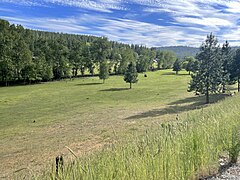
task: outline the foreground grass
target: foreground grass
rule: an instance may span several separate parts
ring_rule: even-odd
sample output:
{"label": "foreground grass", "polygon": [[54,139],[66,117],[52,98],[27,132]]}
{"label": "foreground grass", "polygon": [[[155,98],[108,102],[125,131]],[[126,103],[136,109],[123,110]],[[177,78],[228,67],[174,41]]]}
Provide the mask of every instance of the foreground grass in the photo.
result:
{"label": "foreground grass", "polygon": [[[64,168],[63,173],[59,173],[58,179],[167,179],[171,180],[176,179],[195,179],[213,172],[218,165],[219,156],[233,151],[237,142],[239,144],[240,116],[238,112],[240,108],[240,97],[238,96],[233,98],[229,98],[219,103],[200,110],[197,110],[181,117],[181,121],[155,124],[153,127],[147,129],[144,135],[138,136],[134,139],[128,139],[129,143],[125,143],[121,145],[115,145],[114,143],[107,148],[97,154],[76,160],[74,164],[70,164]],[[55,178],[55,173],[50,173],[45,176],[46,179]]]}

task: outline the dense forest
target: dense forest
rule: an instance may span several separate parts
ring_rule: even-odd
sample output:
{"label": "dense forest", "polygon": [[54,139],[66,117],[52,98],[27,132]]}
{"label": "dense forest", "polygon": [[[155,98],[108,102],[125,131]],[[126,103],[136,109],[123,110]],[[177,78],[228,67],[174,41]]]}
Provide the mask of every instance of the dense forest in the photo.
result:
{"label": "dense forest", "polygon": [[162,54],[153,49],[138,45],[129,45],[108,40],[106,37],[99,37],[48,32],[39,31],[26,29],[19,25],[10,24],[8,21],[0,20],[0,85],[6,85],[20,83],[28,84],[32,82],[36,82],[54,80],[70,77],[89,75],[93,75],[97,72],[100,72],[101,65],[106,65],[110,74],[124,74],[127,67],[130,62],[134,63],[137,69],[137,72],[144,72],[155,68],[154,64],[157,62],[159,68],[167,68],[172,66],[176,58],[175,54],[171,52],[165,52]]}

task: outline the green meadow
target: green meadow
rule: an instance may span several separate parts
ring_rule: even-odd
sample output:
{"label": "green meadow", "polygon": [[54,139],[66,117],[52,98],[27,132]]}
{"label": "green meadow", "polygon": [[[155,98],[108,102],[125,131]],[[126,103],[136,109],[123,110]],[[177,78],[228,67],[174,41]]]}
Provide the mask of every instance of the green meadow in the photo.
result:
{"label": "green meadow", "polygon": [[[111,179],[115,178],[120,179],[132,178],[137,179],[147,178],[151,174],[150,179],[159,179],[158,176],[169,180],[179,174],[182,179],[193,176],[197,172],[214,163],[217,157],[210,158],[204,156],[214,150],[204,146],[201,156],[199,164],[190,164],[177,169],[178,165],[175,161],[183,162],[179,159],[189,157],[184,155],[178,159],[177,153],[181,154],[184,143],[192,144],[188,137],[199,139],[203,137],[201,141],[203,145],[209,136],[215,137],[209,133],[218,132],[223,129],[217,129],[212,122],[216,122],[220,128],[227,122],[228,113],[234,113],[237,108],[238,97],[212,105],[205,107],[205,98],[196,96],[192,93],[187,92],[190,77],[187,72],[182,71],[177,75],[169,69],[155,72],[148,72],[146,78],[143,74],[139,74],[139,82],[133,85],[133,89],[129,89],[129,84],[125,83],[122,76],[111,76],[104,84],[96,77],[80,78],[72,80],[65,80],[25,86],[4,87],[0,88],[0,160],[1,178],[23,177],[33,178],[45,172],[45,179],[54,178],[54,174],[51,174],[56,155],[63,155],[66,164],[68,164],[66,174],[62,174],[61,179]],[[181,123],[182,129],[178,130],[169,136],[166,126],[177,127],[176,123]],[[230,132],[235,125],[236,116],[231,118],[225,132]],[[231,145],[219,144],[216,154]],[[221,100],[224,96],[219,95],[211,98],[212,103]],[[68,148],[72,150],[76,156],[82,158],[82,162],[78,162]],[[160,156],[165,158],[170,157],[169,164],[165,164]],[[192,128],[201,130],[196,136],[191,133],[196,131]],[[204,136],[205,128],[210,129],[207,137]],[[146,147],[140,155],[137,149]],[[173,147],[177,147],[176,154],[173,153]],[[73,168],[69,167],[75,161],[77,162]],[[189,122],[190,126],[185,126],[183,122]],[[175,140],[171,141],[164,139],[170,137]],[[224,102],[228,109],[222,108]],[[144,142],[139,144],[140,136]],[[168,142],[165,144],[160,144],[157,142]],[[206,107],[206,113],[201,113]],[[154,152],[158,158],[153,158]],[[227,143],[230,137],[226,136]],[[166,152],[169,147],[171,152]],[[180,168],[185,168],[186,172]],[[219,117],[222,121],[218,122]],[[176,142],[184,142],[182,144]]]}

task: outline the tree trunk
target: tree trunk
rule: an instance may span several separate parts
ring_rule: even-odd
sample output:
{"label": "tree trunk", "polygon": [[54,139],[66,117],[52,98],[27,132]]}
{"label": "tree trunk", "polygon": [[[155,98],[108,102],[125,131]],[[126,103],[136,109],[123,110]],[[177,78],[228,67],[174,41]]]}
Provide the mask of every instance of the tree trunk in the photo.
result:
{"label": "tree trunk", "polygon": [[176,71],[176,76],[178,73],[178,71]]}
{"label": "tree trunk", "polygon": [[75,70],[75,72],[74,76],[77,77],[78,69],[77,67]]}
{"label": "tree trunk", "polygon": [[240,92],[240,78],[238,76],[238,92]]}
{"label": "tree trunk", "polygon": [[225,83],[224,85],[223,83],[223,88],[222,93],[225,93],[226,87]]}
{"label": "tree trunk", "polygon": [[206,104],[209,104],[209,90],[207,86],[206,97]]}
{"label": "tree trunk", "polygon": [[132,89],[132,83],[130,81],[130,89]]}
{"label": "tree trunk", "polygon": [[189,74],[190,76],[190,72],[189,70]]}
{"label": "tree trunk", "polygon": [[105,83],[105,79],[103,79],[103,85]]}

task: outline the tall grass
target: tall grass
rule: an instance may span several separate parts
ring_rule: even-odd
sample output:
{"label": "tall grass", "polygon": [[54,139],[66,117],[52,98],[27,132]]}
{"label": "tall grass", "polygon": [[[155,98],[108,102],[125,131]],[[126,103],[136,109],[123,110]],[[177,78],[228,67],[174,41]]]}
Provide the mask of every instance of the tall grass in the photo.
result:
{"label": "tall grass", "polygon": [[[63,172],[58,175],[58,179],[111,179],[163,179],[167,180],[180,179],[194,179],[203,174],[208,174],[218,166],[219,156],[225,153],[230,153],[236,150],[236,136],[232,135],[239,131],[240,123],[240,115],[239,110],[240,108],[239,97],[229,98],[219,103],[200,110],[197,110],[183,117],[177,122],[157,124],[154,127],[147,129],[144,135],[140,135],[135,138],[126,139],[130,142],[119,145],[113,144],[101,151],[93,155],[78,159],[75,163],[65,166]],[[55,179],[55,173],[50,172],[44,177],[47,179]]]}

